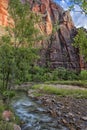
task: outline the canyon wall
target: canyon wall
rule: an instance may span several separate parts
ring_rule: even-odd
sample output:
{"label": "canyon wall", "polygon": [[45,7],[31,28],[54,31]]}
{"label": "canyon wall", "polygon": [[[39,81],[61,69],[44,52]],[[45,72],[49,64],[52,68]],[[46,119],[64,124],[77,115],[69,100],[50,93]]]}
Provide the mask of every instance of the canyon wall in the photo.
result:
{"label": "canyon wall", "polygon": [[[69,11],[64,11],[63,8],[58,5],[51,0],[28,0],[31,6],[32,11],[37,12],[35,13],[40,13],[42,16],[42,22],[38,25],[40,29],[41,32],[46,34],[46,35],[50,37],[49,39],[41,41],[41,45],[42,49],[40,50],[41,58],[39,62],[40,65],[43,66],[48,66],[52,68],[63,67],[70,69],[77,70],[79,70],[81,65],[81,62],[79,57],[78,50],[74,48],[72,44],[73,42],[73,38],[76,34],[77,32],[71,17]],[[11,19],[9,19],[9,15],[7,11],[8,4],[8,0],[0,0],[0,25],[5,26],[9,26],[7,25],[11,24]],[[55,27],[55,32],[54,30]],[[58,26],[55,26],[56,25]]]}
{"label": "canyon wall", "polygon": [[[58,5],[51,0],[37,0],[36,2],[32,0],[31,1],[31,7],[33,11],[37,13],[41,13],[43,17],[43,23],[44,24],[40,25],[41,30],[45,32],[48,35],[50,35],[50,39],[46,41],[42,41],[42,49],[40,53],[42,54],[40,62],[40,65],[46,65],[52,67],[50,68],[64,67],[69,69],[78,70],[80,69],[80,64],[82,68],[83,67],[79,61],[79,59],[78,50],[74,48],[72,44],[73,42],[73,38],[77,33],[77,31],[75,27],[71,17],[69,11],[64,11],[63,8]],[[53,33],[53,28],[56,28],[56,26],[54,26],[57,22],[58,24],[58,28]]]}

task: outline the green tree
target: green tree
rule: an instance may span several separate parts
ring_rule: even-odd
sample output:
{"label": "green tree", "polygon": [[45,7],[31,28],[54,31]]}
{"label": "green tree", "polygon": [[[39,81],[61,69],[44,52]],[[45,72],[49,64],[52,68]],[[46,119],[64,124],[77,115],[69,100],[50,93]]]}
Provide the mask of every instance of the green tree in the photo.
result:
{"label": "green tree", "polygon": [[39,15],[38,17],[35,13],[31,12],[28,2],[24,3],[21,3],[20,0],[11,0],[9,4],[9,13],[12,15],[9,17],[12,17],[14,22],[14,26],[12,27],[6,27],[6,29],[8,33],[7,35],[2,37],[0,41],[0,72],[2,73],[3,89],[10,89],[9,83],[10,84],[14,81],[12,80],[18,79],[24,81],[27,79],[28,75],[29,66],[34,63],[37,59],[38,58],[37,53],[38,50],[34,48],[32,44],[36,42],[36,40],[40,40],[40,35],[38,35],[39,31],[39,30],[35,28],[35,24],[37,24],[39,20]]}
{"label": "green tree", "polygon": [[[85,12],[83,13],[87,14],[87,0],[69,0],[75,4],[77,4],[81,7],[82,11],[80,12]],[[75,5],[71,6],[71,8],[75,7],[73,6]]]}
{"label": "green tree", "polygon": [[2,74],[1,78],[3,82],[3,90],[8,89],[8,83],[10,79],[10,77],[12,73],[14,63],[12,62],[14,62],[13,55],[14,55],[13,52],[14,54],[13,50],[13,46],[10,46],[9,42],[10,44],[10,38],[6,36],[4,37],[2,37],[1,43],[2,43],[0,47],[0,73]]}
{"label": "green tree", "polygon": [[79,48],[80,55],[83,55],[85,60],[87,61],[87,33],[84,29],[80,29],[79,28],[78,33],[74,39],[74,46],[78,48]]}
{"label": "green tree", "polygon": [[14,27],[13,28],[9,28],[9,26],[7,29],[9,33],[9,34],[12,38],[13,42],[14,43],[16,47],[22,46],[28,43],[30,47],[31,43],[36,43],[34,42],[42,37],[39,34],[38,36],[39,32],[40,31],[36,28],[35,27],[35,26],[38,22],[40,20],[40,16],[38,16],[33,12],[30,10],[29,2],[25,1],[27,2],[22,2],[19,0],[10,0],[9,7],[9,13],[13,19],[14,23]]}
{"label": "green tree", "polygon": [[29,71],[32,65],[36,63],[37,59],[39,58],[38,54],[38,50],[34,48],[31,48],[21,47],[17,49],[16,52],[15,56],[16,58],[15,59],[16,67],[15,80],[18,81],[22,82],[26,82],[30,80],[31,80],[30,74]]}

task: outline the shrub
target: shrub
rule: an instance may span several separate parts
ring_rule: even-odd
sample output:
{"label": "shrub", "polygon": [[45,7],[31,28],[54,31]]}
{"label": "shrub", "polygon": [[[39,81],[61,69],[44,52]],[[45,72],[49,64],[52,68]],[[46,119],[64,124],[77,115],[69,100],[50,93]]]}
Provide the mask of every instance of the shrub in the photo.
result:
{"label": "shrub", "polygon": [[49,75],[48,70],[47,68],[37,66],[33,66],[30,70],[29,72],[32,76],[32,81],[41,82],[39,81],[44,81],[48,80],[48,77],[50,79],[48,75]]}
{"label": "shrub", "polygon": [[56,69],[52,71],[51,69],[47,68],[45,68],[37,66],[34,66],[30,69],[29,74],[30,75],[31,75],[30,79],[32,79],[27,81],[34,81],[38,82],[43,81],[50,81],[65,80],[75,80],[79,79],[79,76],[75,73],[77,72],[70,71],[64,68],[56,68]]}
{"label": "shrub", "polygon": [[81,80],[87,80],[87,70],[83,70],[81,71],[79,76]]}
{"label": "shrub", "polygon": [[[2,100],[0,100],[0,120],[2,120],[2,113],[5,109],[5,107]],[[0,128],[0,130],[1,130],[1,129]]]}
{"label": "shrub", "polygon": [[6,122],[2,121],[0,121],[0,130],[14,130],[13,124],[11,123]]}
{"label": "shrub", "polygon": [[7,91],[9,90],[3,92],[3,96],[11,98],[15,96],[15,92],[13,91]]}
{"label": "shrub", "polygon": [[9,102],[11,98],[15,96],[15,92],[10,90],[5,90],[7,91],[3,91],[2,96],[3,96],[3,100],[6,104],[9,109]]}
{"label": "shrub", "polygon": [[48,81],[53,80],[53,74],[50,72],[48,72],[44,74],[43,77],[43,81]]}
{"label": "shrub", "polygon": [[59,68],[55,69],[52,73],[53,77],[53,80],[71,80],[78,79],[78,75],[74,72],[66,69],[64,68]]}

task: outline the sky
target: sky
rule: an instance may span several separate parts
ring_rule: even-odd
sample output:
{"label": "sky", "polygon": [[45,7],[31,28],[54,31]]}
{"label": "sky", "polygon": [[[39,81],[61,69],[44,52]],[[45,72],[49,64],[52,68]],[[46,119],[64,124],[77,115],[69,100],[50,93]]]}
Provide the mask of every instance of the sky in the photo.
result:
{"label": "sky", "polygon": [[[78,27],[83,27],[87,29],[87,15],[86,15],[83,13],[78,12],[82,10],[80,8],[77,4],[76,6],[75,4],[74,9],[75,10],[71,11],[71,15],[75,25],[78,29]],[[53,0],[57,3],[60,4],[63,8],[63,9],[67,10],[71,4],[70,1],[71,0]]]}

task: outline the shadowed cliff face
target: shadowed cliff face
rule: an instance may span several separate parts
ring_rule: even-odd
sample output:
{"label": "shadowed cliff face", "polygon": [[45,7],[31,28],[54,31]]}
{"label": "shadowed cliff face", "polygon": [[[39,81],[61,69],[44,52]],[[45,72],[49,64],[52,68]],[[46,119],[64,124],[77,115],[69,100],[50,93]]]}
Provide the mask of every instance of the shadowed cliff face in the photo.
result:
{"label": "shadowed cliff face", "polygon": [[[40,29],[41,32],[46,34],[46,35],[50,36],[50,39],[48,40],[42,41],[41,44],[42,48],[40,52],[41,56],[41,60],[39,62],[40,65],[44,65],[49,66],[53,68],[60,67],[64,67],[66,68],[78,70],[80,67],[79,61],[79,57],[77,53],[77,51],[72,45],[72,39],[76,34],[76,29],[74,25],[71,17],[69,12],[68,11],[64,11],[63,8],[58,5],[51,0],[28,0],[31,6],[32,11],[42,14],[42,22],[38,25]],[[7,26],[8,25],[10,21],[7,17],[9,16],[7,11],[8,1],[9,0],[0,0],[0,25],[1,25]],[[53,34],[53,27],[56,22],[60,23],[59,24],[59,29],[57,29]],[[4,11],[4,12],[2,11],[3,9]]]}
{"label": "shadowed cliff face", "polygon": [[[80,66],[79,61],[79,56],[76,49],[73,47],[72,42],[73,37],[75,36],[77,32],[71,17],[69,11],[64,11],[63,8],[58,5],[51,0],[38,0],[35,2],[32,0],[30,1],[32,10],[36,12],[37,13],[41,13],[43,17],[43,22],[40,26],[39,24],[40,29],[46,33],[48,35],[50,35],[50,40],[44,41],[42,41],[42,45],[43,47],[41,51],[42,57],[41,55],[40,65],[45,65],[49,66],[53,68],[60,67],[66,67],[64,68],[79,70]],[[56,30],[56,32],[52,33],[53,29],[53,27],[56,22],[60,23],[59,24],[59,29]]]}

